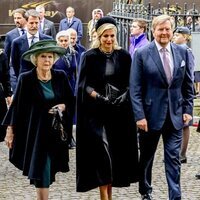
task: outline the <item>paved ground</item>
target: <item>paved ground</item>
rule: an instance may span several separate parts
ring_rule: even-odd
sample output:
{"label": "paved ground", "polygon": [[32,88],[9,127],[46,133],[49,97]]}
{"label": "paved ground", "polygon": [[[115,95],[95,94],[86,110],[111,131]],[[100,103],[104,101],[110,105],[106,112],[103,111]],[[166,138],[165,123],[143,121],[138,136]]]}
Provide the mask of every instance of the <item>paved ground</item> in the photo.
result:
{"label": "paved ground", "polygon": [[[4,143],[0,143],[0,200],[36,200],[35,191],[34,187],[29,185],[29,181],[21,175],[21,171],[20,171],[15,168],[9,163],[7,159],[8,151]],[[200,200],[200,180],[196,180],[195,177],[196,172],[200,169],[200,133],[197,133],[192,126],[192,130],[188,152],[188,163],[182,165],[182,171],[181,182],[182,186],[183,200]],[[97,189],[91,191],[86,193],[77,193],[75,190],[75,150],[70,150],[70,167],[71,171],[65,174],[57,174],[57,180],[52,186],[50,190],[50,200],[99,200],[99,193]],[[154,165],[153,178],[153,186],[154,190],[153,194],[154,200],[167,200],[167,189],[166,182],[164,174],[164,168],[162,146],[162,142],[160,142],[158,151],[157,152]],[[113,189],[113,200],[139,200],[140,195],[137,193],[138,188],[137,184],[133,184],[131,187],[127,188]]]}

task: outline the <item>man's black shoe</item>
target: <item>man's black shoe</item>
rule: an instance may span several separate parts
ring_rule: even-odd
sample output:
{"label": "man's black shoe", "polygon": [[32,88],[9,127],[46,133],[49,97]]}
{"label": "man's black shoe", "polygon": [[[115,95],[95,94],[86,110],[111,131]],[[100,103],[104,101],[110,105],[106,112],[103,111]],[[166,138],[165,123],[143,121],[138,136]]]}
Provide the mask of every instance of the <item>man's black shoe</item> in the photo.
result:
{"label": "man's black shoe", "polygon": [[194,176],[198,179],[200,179],[200,173],[198,173]]}
{"label": "man's black shoe", "polygon": [[141,200],[153,200],[152,196],[150,195],[152,194],[144,194],[146,195],[141,195]]}
{"label": "man's black shoe", "polygon": [[68,145],[68,149],[75,149],[76,145],[76,142],[72,136],[70,143]]}

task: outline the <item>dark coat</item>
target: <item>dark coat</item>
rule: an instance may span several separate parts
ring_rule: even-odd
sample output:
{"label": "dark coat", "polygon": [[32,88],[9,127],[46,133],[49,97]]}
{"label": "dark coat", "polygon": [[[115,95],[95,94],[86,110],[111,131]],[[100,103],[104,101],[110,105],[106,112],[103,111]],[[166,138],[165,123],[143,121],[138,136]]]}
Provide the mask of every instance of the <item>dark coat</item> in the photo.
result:
{"label": "dark coat", "polygon": [[78,18],[74,17],[73,16],[72,21],[69,25],[67,20],[67,18],[62,19],[59,24],[59,31],[64,30],[68,30],[66,29],[72,28],[77,31],[77,43],[80,43],[81,39],[83,35],[83,28],[82,21]]}
{"label": "dark coat", "polygon": [[[133,115],[131,111],[131,105],[128,100],[119,106],[108,105],[100,104],[86,93],[86,88],[88,85],[94,88],[98,93],[103,94],[105,93],[105,85],[107,81],[105,77],[106,55],[100,52],[99,49],[93,49],[86,52],[82,55],[80,66],[81,67],[78,80],[77,113],[76,139],[77,143],[77,192],[84,192],[102,185],[110,184],[114,187],[119,187],[128,186],[132,183],[137,181],[138,171],[138,158],[137,137],[136,128]],[[131,63],[131,58],[128,52],[124,50],[116,50],[112,53],[111,58],[114,62],[115,66],[115,72],[113,76],[108,82],[119,88],[122,93],[127,90],[129,82],[129,75]]]}
{"label": "dark coat", "polygon": [[56,37],[56,31],[55,27],[54,22],[51,21],[45,18],[44,21],[44,26],[42,28],[42,33],[46,35],[52,36],[53,39],[57,38]]}
{"label": "dark coat", "polygon": [[14,72],[14,70],[10,61],[11,51],[11,45],[13,40],[20,36],[20,34],[18,28],[15,28],[13,29],[7,33],[6,34],[4,45],[5,52],[7,56],[9,65],[10,67],[10,78],[12,90],[14,91],[16,87],[17,82],[17,78]]}
{"label": "dark coat", "polygon": [[[12,95],[10,81],[9,69],[7,59],[7,57],[5,53],[3,53],[3,50],[0,50],[0,124],[1,124],[2,121],[7,111],[7,107],[5,98],[8,97]],[[4,127],[0,125],[0,136],[0,142],[4,140],[5,134],[6,132],[5,127]]]}
{"label": "dark coat", "polygon": [[[53,174],[59,171],[66,172],[69,170],[68,163],[68,148],[67,143],[63,143],[51,131],[52,115],[47,112],[53,106],[60,103],[65,103],[67,112],[63,112],[67,119],[70,114],[73,101],[73,95],[66,76],[64,72],[60,71],[51,70],[52,76],[51,82],[55,97],[53,100],[49,100],[45,99],[41,86],[37,78],[36,69],[20,74],[20,76],[13,101],[3,123],[5,125],[12,125],[14,128],[14,140],[13,147],[10,151],[10,155],[9,160],[19,169],[23,171],[23,175],[28,176],[29,179],[40,179],[47,154],[50,155],[51,161],[51,170]],[[66,124],[66,130],[70,129],[72,124]]]}

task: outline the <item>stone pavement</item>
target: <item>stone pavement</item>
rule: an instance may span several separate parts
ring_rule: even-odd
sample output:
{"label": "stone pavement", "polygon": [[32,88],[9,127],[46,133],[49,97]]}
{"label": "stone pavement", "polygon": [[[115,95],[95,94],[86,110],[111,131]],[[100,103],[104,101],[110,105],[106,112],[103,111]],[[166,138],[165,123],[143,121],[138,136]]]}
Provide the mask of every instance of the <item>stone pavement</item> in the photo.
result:
{"label": "stone pavement", "polygon": [[[29,180],[25,177],[21,175],[21,171],[17,170],[14,166],[10,164],[7,158],[8,156],[8,150],[4,143],[0,143],[0,200],[36,200],[35,190],[34,187],[29,185]],[[188,152],[188,163],[182,165],[182,173],[181,178],[182,192],[183,196],[182,200],[200,200],[200,180],[195,180],[195,175],[200,169],[200,133],[197,133],[195,127],[191,127],[191,134]],[[75,190],[75,150],[70,150],[70,167],[71,171],[65,174],[59,173],[57,176],[57,181],[51,186],[50,191],[50,200],[98,200],[99,198],[98,188],[86,193],[77,193]],[[154,200],[167,200],[167,189],[165,177],[164,172],[163,153],[162,148],[162,142],[160,142],[158,150],[155,159],[153,174],[153,186],[154,190],[153,194]],[[113,200],[139,200],[140,195],[138,193],[138,184],[132,184],[132,186],[128,188],[113,189]]]}

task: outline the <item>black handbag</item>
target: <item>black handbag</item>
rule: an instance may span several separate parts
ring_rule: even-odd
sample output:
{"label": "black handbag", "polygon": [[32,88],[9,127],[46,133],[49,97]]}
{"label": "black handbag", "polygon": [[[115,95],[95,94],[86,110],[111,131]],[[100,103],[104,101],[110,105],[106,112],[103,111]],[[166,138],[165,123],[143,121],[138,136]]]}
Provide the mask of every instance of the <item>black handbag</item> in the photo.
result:
{"label": "black handbag", "polygon": [[63,116],[62,112],[57,108],[53,108],[53,112],[52,125],[53,132],[59,135],[61,140],[63,141],[67,141],[67,134],[64,127]]}
{"label": "black handbag", "polygon": [[112,101],[116,99],[120,94],[120,90],[114,86],[108,83],[106,85],[106,95],[104,96],[108,97],[108,99]]}

